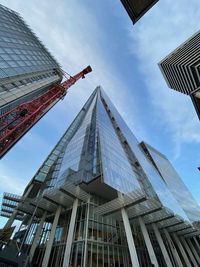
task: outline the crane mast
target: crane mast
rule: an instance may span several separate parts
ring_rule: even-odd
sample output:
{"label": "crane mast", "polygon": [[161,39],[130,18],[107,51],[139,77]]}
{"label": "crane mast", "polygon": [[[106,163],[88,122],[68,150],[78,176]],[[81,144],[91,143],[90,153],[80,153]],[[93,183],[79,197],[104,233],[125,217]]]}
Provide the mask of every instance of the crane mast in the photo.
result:
{"label": "crane mast", "polygon": [[4,114],[0,118],[0,158],[2,158],[6,153],[26,132],[43,116],[61,99],[63,99],[67,92],[68,88],[77,82],[80,78],[84,78],[86,74],[92,71],[91,67],[89,66],[74,76],[59,84],[54,84],[52,88],[29,102],[23,103]]}

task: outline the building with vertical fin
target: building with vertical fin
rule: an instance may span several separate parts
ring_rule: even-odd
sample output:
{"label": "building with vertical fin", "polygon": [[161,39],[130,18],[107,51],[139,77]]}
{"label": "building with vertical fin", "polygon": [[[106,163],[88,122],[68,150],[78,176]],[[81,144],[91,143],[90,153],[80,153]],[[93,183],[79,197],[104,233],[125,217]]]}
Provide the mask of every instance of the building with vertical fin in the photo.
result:
{"label": "building with vertical fin", "polygon": [[161,71],[169,87],[175,90],[190,96],[191,98],[199,118],[200,120],[200,31],[198,31],[182,44],[162,60],[158,64]]}
{"label": "building with vertical fin", "polygon": [[1,5],[0,6],[0,116],[22,103],[30,101],[51,88],[53,84],[62,82],[62,72],[60,66],[50,53],[19,15],[15,12]]}
{"label": "building with vertical fin", "polygon": [[[20,228],[14,238],[19,248],[19,256],[12,255],[9,260],[15,262],[24,259],[27,265],[31,263],[38,267],[57,266],[91,267],[116,266],[124,267],[131,266],[198,266],[200,260],[198,252],[200,248],[198,223],[200,219],[200,209],[186,187],[165,156],[144,142],[140,144],[101,87],[97,87],[52,151],[27,186],[21,197],[5,193],[2,204],[1,215],[9,218],[4,229],[10,229],[15,219],[22,220]],[[0,254],[0,259],[6,261],[6,257],[13,248],[12,241]],[[188,198],[188,206],[186,206],[186,198]]]}

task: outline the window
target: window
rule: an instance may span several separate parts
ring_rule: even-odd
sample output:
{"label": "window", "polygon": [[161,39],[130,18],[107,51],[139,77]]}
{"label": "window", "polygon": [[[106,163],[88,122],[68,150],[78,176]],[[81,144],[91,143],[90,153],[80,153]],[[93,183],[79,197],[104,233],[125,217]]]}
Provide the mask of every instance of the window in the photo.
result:
{"label": "window", "polygon": [[5,60],[10,60],[12,58],[10,56],[6,54],[2,54],[1,57],[2,58]]}
{"label": "window", "polygon": [[3,48],[0,47],[0,53],[5,53]]}
{"label": "window", "polygon": [[4,48],[7,53],[13,53],[13,50],[9,48]]}
{"label": "window", "polygon": [[8,61],[8,64],[12,67],[18,67],[18,64],[14,61]]}
{"label": "window", "polygon": [[1,61],[0,64],[0,68],[8,68],[9,66],[5,61]]}

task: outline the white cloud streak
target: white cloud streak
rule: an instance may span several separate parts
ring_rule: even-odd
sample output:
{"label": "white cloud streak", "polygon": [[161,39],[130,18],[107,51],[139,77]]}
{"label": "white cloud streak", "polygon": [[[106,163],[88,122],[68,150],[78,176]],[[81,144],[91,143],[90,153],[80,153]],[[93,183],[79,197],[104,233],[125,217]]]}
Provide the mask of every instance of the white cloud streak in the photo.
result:
{"label": "white cloud streak", "polygon": [[[66,112],[77,113],[97,85],[101,85],[115,104],[122,115],[132,124],[137,126],[136,130],[143,135],[146,135],[138,116],[131,117],[131,114],[138,113],[139,109],[136,102],[129,109],[127,106],[127,99],[128,89],[124,83],[118,78],[119,74],[117,68],[108,60],[102,44],[105,37],[105,30],[97,21],[94,13],[90,13],[86,7],[78,1],[74,1],[70,0],[66,3],[60,0],[56,7],[55,13],[51,11],[55,9],[55,1],[51,0],[47,2],[38,0],[25,2],[21,0],[8,3],[10,8],[19,12],[24,19],[30,26],[34,30],[36,34],[49,49],[64,69],[72,75],[78,72],[90,64],[94,71],[88,75],[84,81],[80,81],[70,89],[70,99],[65,100],[60,104],[55,107],[59,118]],[[7,6],[7,2],[4,0],[2,2]],[[55,128],[57,122],[55,120]]]}
{"label": "white cloud streak", "polygon": [[141,20],[134,28],[130,28],[128,29],[130,37],[132,41],[130,47],[130,52],[139,58],[139,68],[145,79],[149,95],[153,106],[156,110],[157,118],[163,125],[165,130],[171,134],[175,144],[174,151],[174,159],[178,158],[180,155],[182,143],[200,143],[200,125],[192,104],[190,98],[182,94],[168,88],[160,71],[157,65],[158,62],[184,41],[191,36],[194,32],[198,30],[200,26],[199,19],[200,15],[199,0],[191,0],[189,4],[187,0],[178,0],[172,3],[170,0],[159,1]]}

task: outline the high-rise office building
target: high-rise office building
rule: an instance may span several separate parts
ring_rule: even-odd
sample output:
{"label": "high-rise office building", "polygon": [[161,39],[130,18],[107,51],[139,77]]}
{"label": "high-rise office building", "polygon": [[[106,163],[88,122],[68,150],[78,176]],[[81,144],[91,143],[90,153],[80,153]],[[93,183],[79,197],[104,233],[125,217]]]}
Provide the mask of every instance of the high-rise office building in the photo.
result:
{"label": "high-rise office building", "polygon": [[22,103],[30,101],[51,88],[52,84],[59,83],[62,79],[62,72],[60,66],[20,16],[19,14],[1,5],[0,6],[0,115],[3,114]]}
{"label": "high-rise office building", "polygon": [[139,0],[121,0],[121,1],[129,16],[133,23],[134,24],[151,8],[160,0],[147,0],[143,1]]}
{"label": "high-rise office building", "polygon": [[[30,261],[37,266],[89,266],[158,266],[197,266],[200,261],[198,252],[199,246],[198,236],[200,232],[198,225],[200,218],[200,208],[191,195],[167,159],[160,153],[145,143],[139,143],[101,87],[97,87],[72,123],[39,169],[26,188],[22,197],[6,193],[3,199],[1,215],[9,218],[4,228],[9,230],[15,219],[23,221],[15,238],[24,257],[28,255],[26,262]],[[12,248],[8,246],[0,254],[1,259],[6,258]],[[191,198],[186,208],[186,198]],[[14,256],[9,258],[14,262],[15,252]],[[189,205],[193,205],[190,210]]]}
{"label": "high-rise office building", "polygon": [[192,100],[198,116],[200,120],[200,116],[200,69],[199,65],[200,57],[200,31],[197,32],[162,60],[158,64],[163,75],[169,87],[175,90],[190,96]]}

